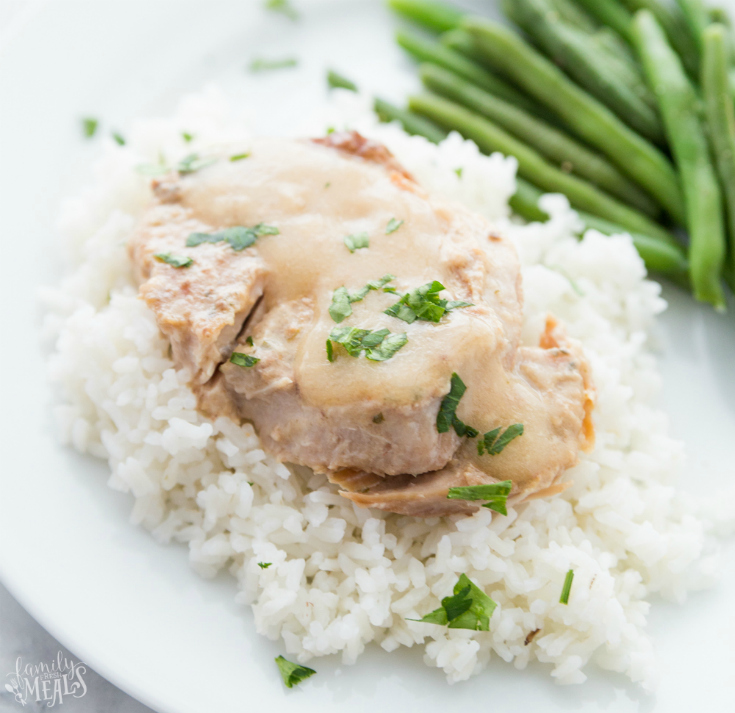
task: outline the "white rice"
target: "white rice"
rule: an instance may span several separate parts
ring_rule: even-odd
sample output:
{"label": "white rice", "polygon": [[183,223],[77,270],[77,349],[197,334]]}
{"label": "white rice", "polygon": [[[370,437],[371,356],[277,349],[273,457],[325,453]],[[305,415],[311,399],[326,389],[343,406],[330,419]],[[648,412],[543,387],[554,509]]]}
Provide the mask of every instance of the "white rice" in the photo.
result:
{"label": "white rice", "polygon": [[[64,206],[61,225],[72,270],[61,286],[43,294],[48,313],[44,332],[55,344],[49,372],[61,395],[57,413],[63,440],[78,450],[110,461],[110,487],[133,494],[132,522],[147,527],[160,542],[187,542],[193,569],[208,578],[226,566],[238,581],[238,601],[252,605],[258,631],[272,639],[282,638],[287,656],[301,661],[340,652],[345,663],[353,663],[372,640],[387,650],[424,645],[426,665],[442,668],[450,682],[465,680],[489,665],[493,653],[522,669],[532,660],[550,663],[551,675],[561,683],[582,683],[588,662],[622,673],[650,688],[656,681],[656,663],[645,627],[652,593],[682,602],[689,590],[713,584],[718,557],[707,533],[734,525],[734,503],[720,504],[717,521],[674,488],[683,464],[683,445],[669,437],[666,415],[651,404],[661,384],[656,364],[647,347],[648,331],[665,305],[627,236],[608,238],[590,230],[581,242],[574,237],[578,219],[562,196],[545,196],[550,222],[521,226],[510,221],[507,201],[514,191],[515,161],[498,155],[483,157],[474,145],[453,134],[438,147],[390,126],[375,126],[358,99],[331,111],[330,117],[384,141],[423,185],[483,213],[515,242],[523,263],[525,299],[524,340],[536,343],[548,311],[562,319],[571,335],[584,343],[599,395],[594,417],[598,445],[565,476],[574,485],[560,496],[530,503],[501,517],[484,508],[473,516],[422,520],[356,508],[321,476],[286,467],[264,452],[252,426],[202,418],[183,374],[176,371],[152,314],[136,296],[126,258],[125,241],[149,196],[148,180],[132,170],[137,163],[156,161],[160,152],[173,159],[210,144],[247,138],[247,131],[215,91],[185,99],[175,117],[141,122],[130,130],[126,147],[107,144],[94,172],[94,187]],[[435,609],[464,572],[498,603],[489,632],[472,632],[407,621]],[[567,570],[576,572],[568,607],[558,601]],[[183,143],[183,130],[196,134],[195,145]]]}

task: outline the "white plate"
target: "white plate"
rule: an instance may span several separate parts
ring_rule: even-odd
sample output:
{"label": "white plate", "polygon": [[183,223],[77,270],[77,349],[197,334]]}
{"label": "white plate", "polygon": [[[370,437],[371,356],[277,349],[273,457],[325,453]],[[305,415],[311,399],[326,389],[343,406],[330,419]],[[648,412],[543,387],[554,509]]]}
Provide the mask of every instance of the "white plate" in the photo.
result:
{"label": "white plate", "polygon": [[[731,602],[735,593],[735,559],[730,551],[720,588],[692,596],[683,607],[655,602],[650,625],[662,664],[663,680],[657,696],[648,696],[620,676],[592,672],[588,684],[567,689],[552,684],[547,666],[533,666],[522,672],[496,659],[486,672],[465,684],[448,687],[441,672],[424,667],[418,649],[389,654],[372,646],[354,667],[342,667],[336,657],[315,661],[319,674],[294,692],[284,689],[272,660],[283,647],[255,635],[251,613],[234,605],[235,584],[228,576],[208,583],[190,571],[184,547],[159,547],[147,533],[128,524],[129,498],[106,489],[107,466],[56,446],[48,418],[50,399],[37,342],[36,286],[60,278],[53,266],[53,218],[59,198],[75,191],[85,179],[96,148],[79,138],[79,116],[94,115],[122,131],[133,117],[171,111],[178,96],[213,80],[258,111],[256,128],[273,133],[284,130],[324,98],[324,68],[331,65],[370,89],[399,100],[416,82],[409,65],[392,44],[393,21],[379,1],[301,0],[301,23],[263,12],[258,1],[72,1],[47,3],[0,51],[0,157],[2,334],[0,348],[2,466],[0,470],[0,578],[23,605],[76,655],[126,691],[157,710],[175,713],[253,710],[255,705],[281,711],[392,710],[442,711],[491,707],[501,711],[584,711],[676,713],[700,709],[713,713],[732,711],[735,698],[735,619]],[[686,440],[699,481],[684,487],[715,488],[727,484],[735,454],[735,330],[732,313],[724,318],[693,304],[688,296],[671,291],[672,310],[663,320],[665,399],[675,433]],[[248,77],[243,68],[254,55],[301,57],[303,69],[264,77]]]}

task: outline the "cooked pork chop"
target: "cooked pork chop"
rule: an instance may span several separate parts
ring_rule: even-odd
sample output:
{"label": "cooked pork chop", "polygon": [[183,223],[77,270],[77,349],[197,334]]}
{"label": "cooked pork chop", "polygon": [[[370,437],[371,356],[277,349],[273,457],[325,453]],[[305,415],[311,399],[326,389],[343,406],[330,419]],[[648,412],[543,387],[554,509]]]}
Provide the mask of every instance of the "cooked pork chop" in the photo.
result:
{"label": "cooked pork chop", "polygon": [[[189,370],[203,413],[253,421],[265,446],[282,459],[326,473],[357,504],[413,515],[430,516],[476,510],[480,503],[446,499],[449,487],[512,480],[511,502],[557,491],[560,475],[577,461],[579,449],[590,442],[591,386],[582,352],[551,319],[539,348],[519,347],[523,298],[516,250],[477,214],[427,195],[384,147],[349,132],[314,141],[262,139],[253,143],[248,159],[232,162],[223,155],[217,163],[187,175],[172,174],[154,185],[155,197],[129,246],[142,294],[171,343],[175,360]],[[522,423],[525,432],[496,455],[478,454],[477,441],[484,433]],[[455,375],[467,385],[456,412],[455,427],[438,429],[437,420]]]}

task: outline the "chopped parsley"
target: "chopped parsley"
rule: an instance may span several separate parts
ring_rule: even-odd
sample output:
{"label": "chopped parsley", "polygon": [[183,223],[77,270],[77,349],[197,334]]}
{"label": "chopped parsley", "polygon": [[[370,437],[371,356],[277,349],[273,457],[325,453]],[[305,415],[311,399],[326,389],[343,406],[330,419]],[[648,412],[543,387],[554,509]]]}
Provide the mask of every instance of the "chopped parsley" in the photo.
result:
{"label": "chopped parsley", "polygon": [[453,309],[473,306],[472,303],[455,300],[451,301],[439,298],[438,294],[446,288],[436,280],[419,287],[403,295],[399,301],[384,312],[389,315],[402,320],[410,324],[417,320],[429,321],[438,323],[446,312]]}
{"label": "chopped parsley", "polygon": [[268,562],[257,562],[258,566],[262,569],[266,569],[272,565],[272,563]]}
{"label": "chopped parsley", "polygon": [[344,243],[351,253],[353,253],[358,249],[369,248],[369,237],[367,233],[363,232],[350,235],[344,237]]}
{"label": "chopped parsley", "polygon": [[341,287],[334,291],[332,298],[332,302],[328,310],[334,321],[339,323],[352,314],[351,304],[362,300],[370,291],[377,290],[384,288],[387,283],[396,278],[390,274],[386,274],[382,278],[368,282],[366,286],[352,293],[349,292],[345,287]]}
{"label": "chopped parsley", "polygon": [[201,158],[197,153],[192,153],[181,160],[177,166],[177,171],[181,174],[187,174],[195,172],[215,163],[218,159],[215,157],[211,157]]}
{"label": "chopped parsley", "polygon": [[186,247],[195,247],[205,243],[209,243],[213,244],[221,242],[226,242],[234,250],[239,252],[253,245],[260,236],[267,235],[278,235],[280,231],[277,227],[260,223],[252,227],[236,226],[228,228],[212,233],[193,233],[189,235],[186,241]]}
{"label": "chopped parsley", "polygon": [[448,432],[450,427],[453,427],[456,433],[461,437],[475,438],[479,432],[475,429],[462,422],[456,415],[456,411],[460,401],[466,390],[466,386],[457,373],[453,373],[451,377],[449,393],[444,397],[440,405],[436,423],[438,433]]}
{"label": "chopped parsley", "polygon": [[357,85],[353,82],[345,77],[330,69],[327,74],[327,82],[330,88],[341,88],[356,92],[358,91]]}
{"label": "chopped parsley", "polygon": [[364,350],[366,358],[373,361],[384,361],[392,357],[407,343],[408,339],[405,333],[393,334],[386,328],[374,331],[346,326],[344,327],[335,327],[331,332],[327,341],[327,357],[330,362],[335,360],[333,344],[341,344],[350,356],[358,358]]}
{"label": "chopped parsley", "polygon": [[316,670],[290,662],[280,655],[275,659],[286,687],[291,688],[316,673]]}
{"label": "chopped parsley", "polygon": [[186,132],[182,132],[182,137],[183,139],[186,143],[190,143],[194,138],[194,136],[190,133]]}
{"label": "chopped parsley", "polygon": [[175,268],[189,268],[194,262],[192,258],[185,256],[175,255],[169,252],[170,253],[159,253],[154,255],[154,258],[159,261],[170,265]]}
{"label": "chopped parsley", "polygon": [[92,138],[95,134],[97,130],[99,125],[99,121],[94,118],[89,117],[82,119],[82,128],[83,134],[85,138]]}
{"label": "chopped parsley", "polygon": [[388,223],[385,230],[385,234],[390,234],[398,230],[402,226],[404,222],[403,220],[399,220],[395,218],[391,218]]}
{"label": "chopped parsley", "polygon": [[279,12],[283,14],[293,21],[298,20],[299,15],[288,0],[265,0],[264,5],[265,9],[275,12]]}
{"label": "chopped parsley", "polygon": [[376,424],[380,424],[384,422],[385,418],[382,412],[380,412],[372,418],[372,422]]}
{"label": "chopped parsley", "polygon": [[463,168],[461,167],[459,167],[455,169],[455,173],[461,180],[463,173]]}
{"label": "chopped parsley", "polygon": [[571,568],[567,573],[565,579],[562,591],[559,602],[563,604],[568,605],[569,598],[574,577],[574,572]]}
{"label": "chopped parsley", "polygon": [[234,364],[241,367],[248,368],[252,367],[260,361],[260,359],[247,354],[242,353],[238,352],[233,352],[230,357],[229,361]]}
{"label": "chopped parsley", "polygon": [[349,293],[345,287],[341,287],[333,292],[331,305],[328,310],[330,315],[335,322],[339,323],[352,314],[351,302]]}
{"label": "chopped parsley", "polygon": [[478,455],[488,454],[489,455],[497,455],[516,437],[523,435],[524,429],[523,424],[514,424],[510,426],[501,434],[501,426],[484,434],[477,444]]}
{"label": "chopped parsley", "polygon": [[278,59],[254,58],[250,63],[249,68],[251,72],[267,71],[295,67],[298,65],[298,60],[292,57]]}
{"label": "chopped parsley", "polygon": [[246,339],[246,344],[247,344],[252,347],[254,344],[252,336],[248,336]]}
{"label": "chopped parsley", "polygon": [[324,186],[325,189],[329,188],[331,186],[331,182],[326,182]]}
{"label": "chopped parsley", "polygon": [[409,620],[448,626],[448,628],[465,629],[476,631],[489,631],[489,622],[497,604],[488,596],[463,573],[453,588],[453,596],[442,598],[441,607],[431,612],[418,620],[409,619]]}
{"label": "chopped parsley", "polygon": [[232,162],[236,162],[247,158],[251,155],[249,151],[245,153],[237,154],[230,156],[229,160]]}
{"label": "chopped parsley", "polygon": [[125,139],[119,132],[113,132],[112,135],[113,140],[119,145],[122,146],[126,144],[126,140]]}
{"label": "chopped parsley", "polygon": [[506,507],[508,496],[511,492],[512,484],[510,480],[487,484],[469,486],[455,487],[450,488],[447,497],[449,499],[458,499],[471,501],[482,500],[488,501],[481,506],[507,516],[507,511]]}

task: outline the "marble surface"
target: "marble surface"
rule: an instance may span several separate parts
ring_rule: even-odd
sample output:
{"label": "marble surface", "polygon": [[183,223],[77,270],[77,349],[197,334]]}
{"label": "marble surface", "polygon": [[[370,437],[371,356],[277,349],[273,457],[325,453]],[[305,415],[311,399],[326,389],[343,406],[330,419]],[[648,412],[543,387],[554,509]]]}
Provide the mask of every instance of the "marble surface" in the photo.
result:
{"label": "marble surface", "polygon": [[[0,583],[0,681],[0,713],[38,713],[49,710],[44,702],[27,704],[25,707],[15,701],[14,696],[5,690],[6,674],[14,671],[18,657],[22,657],[23,662],[34,664],[55,660],[59,652],[79,663],[77,658],[57,641],[28,614],[5,588]],[[64,698],[64,709],[70,713],[151,713],[150,709],[129,696],[88,668],[84,678],[89,689],[83,697],[76,699]]]}

